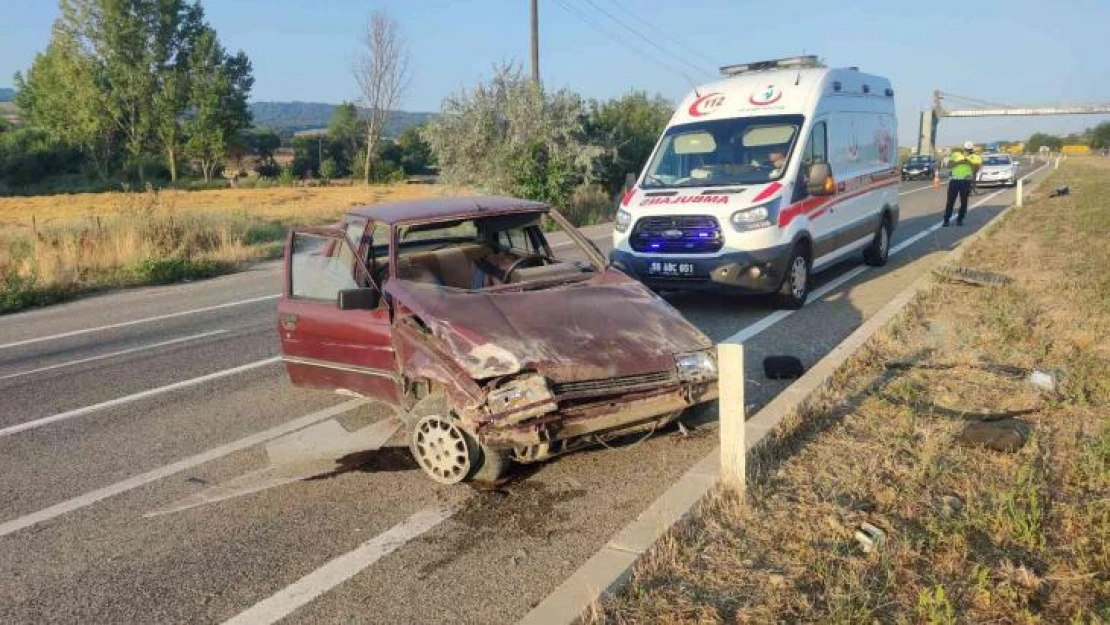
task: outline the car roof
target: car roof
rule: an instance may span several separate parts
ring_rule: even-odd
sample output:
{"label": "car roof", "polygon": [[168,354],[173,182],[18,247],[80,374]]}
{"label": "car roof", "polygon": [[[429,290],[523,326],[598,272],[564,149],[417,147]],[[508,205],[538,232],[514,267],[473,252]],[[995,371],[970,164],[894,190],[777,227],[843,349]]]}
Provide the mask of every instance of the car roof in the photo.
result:
{"label": "car roof", "polygon": [[404,222],[436,221],[445,219],[481,216],[488,213],[524,212],[547,211],[550,207],[544,203],[523,199],[500,196],[461,195],[430,198],[417,200],[360,206],[348,210],[347,214],[371,219],[377,222],[390,224]]}

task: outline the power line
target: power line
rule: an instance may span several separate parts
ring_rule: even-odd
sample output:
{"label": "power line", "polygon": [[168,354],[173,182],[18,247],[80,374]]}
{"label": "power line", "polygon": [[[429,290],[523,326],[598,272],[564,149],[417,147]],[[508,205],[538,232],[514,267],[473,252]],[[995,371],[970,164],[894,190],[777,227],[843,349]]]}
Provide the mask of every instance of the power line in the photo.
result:
{"label": "power line", "polygon": [[554,0],[557,5],[583,22],[606,35],[610,41],[614,42],[637,55],[644,57],[660,67],[680,76],[688,82],[694,84],[685,71],[655,57],[649,53],[617,35],[612,31],[594,21],[576,8],[569,5],[563,0]]}
{"label": "power line", "polygon": [[622,28],[652,47],[666,55],[675,56],[677,61],[692,69],[694,71],[700,73],[705,71],[704,69],[687,61],[679,55],[675,55],[669,50],[662,47],[658,43],[627,24],[626,21],[619,18],[604,8],[600,6],[593,0],[585,0],[590,6],[610,19]]}
{"label": "power line", "polygon": [[658,27],[634,11],[629,9],[617,0],[609,0],[610,3],[620,9],[667,41],[704,61],[710,66],[718,65],[720,61],[716,61],[688,46],[682,41],[668,34],[666,30]]}

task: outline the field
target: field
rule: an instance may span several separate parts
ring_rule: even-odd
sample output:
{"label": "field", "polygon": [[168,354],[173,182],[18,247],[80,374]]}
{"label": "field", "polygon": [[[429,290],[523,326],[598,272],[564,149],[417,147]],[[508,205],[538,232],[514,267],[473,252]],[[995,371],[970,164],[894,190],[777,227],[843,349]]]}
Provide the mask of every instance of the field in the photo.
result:
{"label": "field", "polygon": [[187,191],[174,190],[131,193],[103,193],[0,198],[0,313],[58,301],[92,289],[167,282],[205,277],[234,270],[245,263],[275,256],[280,250],[286,227],[295,224],[331,223],[352,206],[448,194],[459,191],[436,185],[358,185],[337,187],[289,187]]}
{"label": "field", "polygon": [[[1012,277],[1008,285],[988,288],[955,281],[938,282],[868,344],[752,463],[748,499],[743,502],[723,491],[712,494],[696,513],[665,536],[636,566],[630,585],[618,596],[595,606],[588,623],[922,622],[1110,623],[1110,288],[1110,161],[1072,158],[1042,188],[1069,185],[1071,196],[1048,198],[1043,190],[1023,208],[1015,209],[991,235],[974,244],[959,264]],[[973,421],[1027,435],[1026,443],[1015,451],[998,451],[960,441],[962,429]],[[866,553],[853,535],[865,522],[880,529],[886,539]],[[1035,387],[1028,378],[1035,369],[1054,378],[1055,390]]]}

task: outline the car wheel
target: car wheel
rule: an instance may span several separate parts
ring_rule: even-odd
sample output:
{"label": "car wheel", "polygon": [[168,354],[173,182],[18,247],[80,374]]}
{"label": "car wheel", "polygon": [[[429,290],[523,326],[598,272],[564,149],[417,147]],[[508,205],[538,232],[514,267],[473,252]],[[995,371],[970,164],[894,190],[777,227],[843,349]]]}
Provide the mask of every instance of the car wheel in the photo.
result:
{"label": "car wheel", "polygon": [[410,439],[410,450],[421,469],[434,481],[444,484],[456,484],[469,477],[478,460],[478,451],[473,444],[473,439],[466,434],[452,418],[436,414],[423,416],[413,428]]}
{"label": "car wheel", "polygon": [[777,293],[777,301],[781,307],[795,310],[803,307],[810,289],[810,279],[811,261],[808,247],[800,241],[793,248],[784,278]]}
{"label": "car wheel", "polygon": [[889,256],[891,228],[889,218],[884,215],[879,226],[874,235],[873,241],[864,251],[864,260],[867,265],[874,266],[883,266],[887,263]]}

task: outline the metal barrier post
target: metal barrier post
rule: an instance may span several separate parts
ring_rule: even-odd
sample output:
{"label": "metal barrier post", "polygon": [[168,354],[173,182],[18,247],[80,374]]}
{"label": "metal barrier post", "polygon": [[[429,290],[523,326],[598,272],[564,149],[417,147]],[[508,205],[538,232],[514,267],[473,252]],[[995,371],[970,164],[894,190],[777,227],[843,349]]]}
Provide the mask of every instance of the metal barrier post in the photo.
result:
{"label": "metal barrier post", "polygon": [[726,487],[742,494],[745,488],[746,464],[745,412],[744,395],[744,352],[743,345],[738,343],[722,343],[717,346],[719,378],[719,421],[721,458],[720,467],[722,484]]}

